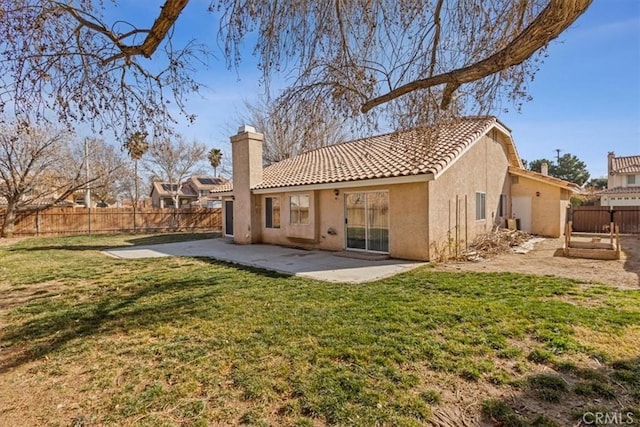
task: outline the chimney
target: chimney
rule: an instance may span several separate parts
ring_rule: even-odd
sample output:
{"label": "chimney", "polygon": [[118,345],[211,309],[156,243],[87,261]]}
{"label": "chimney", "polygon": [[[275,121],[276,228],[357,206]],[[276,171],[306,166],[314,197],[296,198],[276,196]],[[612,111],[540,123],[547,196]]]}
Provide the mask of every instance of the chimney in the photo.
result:
{"label": "chimney", "polygon": [[548,176],[549,172],[549,170],[548,172],[549,167],[548,163],[544,162],[541,165],[541,174],[547,176]]}
{"label": "chimney", "polygon": [[259,243],[261,229],[260,222],[261,216],[258,196],[252,194],[251,189],[261,182],[263,177],[263,162],[262,158],[264,134],[257,133],[254,127],[245,125],[239,128],[238,133],[230,138],[232,147],[233,181],[234,211],[233,217],[234,241],[241,244]]}

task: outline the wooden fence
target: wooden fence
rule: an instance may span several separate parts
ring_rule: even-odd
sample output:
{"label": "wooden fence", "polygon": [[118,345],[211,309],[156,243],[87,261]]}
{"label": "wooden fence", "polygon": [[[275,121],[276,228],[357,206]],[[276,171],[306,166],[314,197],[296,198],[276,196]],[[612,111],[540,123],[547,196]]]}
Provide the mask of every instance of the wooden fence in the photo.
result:
{"label": "wooden fence", "polygon": [[[151,232],[180,231],[221,231],[222,215],[220,208],[183,208],[179,209],[167,208],[162,209],[150,208],[136,209],[134,222],[134,212],[132,208],[60,208],[54,207],[42,211],[26,212],[19,213],[13,235],[57,235],[98,234],[132,232],[146,233]],[[2,211],[0,213],[0,223],[4,220]]]}
{"label": "wooden fence", "polygon": [[619,226],[619,233],[632,234],[640,233],[640,207],[632,206],[624,206],[611,208],[607,206],[580,206],[572,208],[570,215],[572,222],[574,232],[589,232],[598,233],[609,232],[610,221],[612,221]]}

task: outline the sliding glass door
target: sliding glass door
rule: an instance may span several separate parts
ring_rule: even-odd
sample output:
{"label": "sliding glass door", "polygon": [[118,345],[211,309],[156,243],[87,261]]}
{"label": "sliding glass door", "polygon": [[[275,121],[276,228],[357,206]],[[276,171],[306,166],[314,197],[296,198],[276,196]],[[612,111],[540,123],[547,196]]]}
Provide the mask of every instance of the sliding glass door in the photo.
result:
{"label": "sliding glass door", "polygon": [[349,193],[345,194],[346,242],[346,248],[360,250],[378,252],[389,252],[389,239],[388,235],[389,225],[389,219],[388,192],[369,192]]}

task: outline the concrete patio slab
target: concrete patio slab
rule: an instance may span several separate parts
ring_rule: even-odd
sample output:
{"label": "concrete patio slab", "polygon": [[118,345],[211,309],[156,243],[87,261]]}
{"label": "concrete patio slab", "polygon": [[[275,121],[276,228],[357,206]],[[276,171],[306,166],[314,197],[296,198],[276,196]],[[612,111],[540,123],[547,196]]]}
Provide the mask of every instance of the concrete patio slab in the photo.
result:
{"label": "concrete patio slab", "polygon": [[153,245],[109,249],[104,251],[108,255],[123,259],[134,259],[171,256],[204,257],[242,265],[274,271],[284,274],[300,276],[329,282],[360,283],[372,281],[392,276],[424,265],[424,263],[392,259],[380,260],[375,261],[334,256],[330,251],[312,251],[261,244],[247,245],[238,245],[225,238],[210,239]]}

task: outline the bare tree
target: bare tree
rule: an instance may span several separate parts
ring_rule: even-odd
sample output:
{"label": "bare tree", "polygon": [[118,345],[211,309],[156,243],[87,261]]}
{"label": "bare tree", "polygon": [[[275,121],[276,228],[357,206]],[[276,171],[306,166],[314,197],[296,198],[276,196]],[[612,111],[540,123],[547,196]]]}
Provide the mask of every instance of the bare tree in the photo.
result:
{"label": "bare tree", "polygon": [[93,181],[90,186],[92,197],[96,199],[100,204],[105,205],[113,203],[121,193],[121,189],[123,185],[123,181],[129,180],[131,177],[126,167],[126,159],[124,154],[113,146],[106,143],[104,139],[92,138],[87,141],[88,150],[89,178]]}
{"label": "bare tree", "polygon": [[[235,2],[225,15],[230,24],[224,27],[227,52],[236,61],[240,54],[237,45],[247,31],[257,28],[262,36],[258,48],[266,77],[285,71],[293,74],[294,81],[280,98],[280,103],[287,105],[300,101],[323,101],[347,117],[357,117],[359,113],[370,113],[366,118],[374,123],[391,120],[403,125],[430,123],[446,118],[472,113],[486,113],[500,106],[505,97],[517,105],[527,98],[527,83],[539,66],[540,52],[586,10],[592,0],[356,0],[352,1],[334,0],[328,4],[324,2],[297,2],[291,1],[251,3]],[[234,19],[243,25],[233,25]]]}
{"label": "bare tree", "polygon": [[[222,16],[218,33],[229,66],[238,65],[247,34],[257,34],[255,48],[266,81],[284,71],[295,80],[282,96],[280,102],[323,102],[349,118],[375,110],[389,119],[411,122],[431,122],[445,116],[455,116],[473,111],[482,112],[498,106],[505,95],[517,104],[527,98],[527,82],[537,69],[541,51],[575,21],[589,6],[593,0],[357,0],[253,2],[234,0],[211,0],[209,10]],[[155,136],[162,135],[170,115],[166,102],[172,101],[184,112],[182,99],[200,86],[193,79],[195,63],[205,52],[192,42],[181,48],[174,47],[171,31],[189,0],[165,0],[154,22],[144,29],[127,23],[125,16],[108,23],[103,16],[103,1],[5,0],[0,7],[0,109],[10,109],[19,116],[45,116],[52,110],[62,122],[86,121],[104,128],[124,129],[123,134],[153,128]],[[154,71],[141,59],[153,57],[161,70]],[[367,117],[375,123],[376,113]]]}
{"label": "bare tree", "polygon": [[[72,136],[68,131],[34,127],[23,124],[5,124],[0,127],[0,195],[6,199],[5,217],[0,232],[1,237],[12,237],[17,213],[29,209],[44,209],[65,199],[87,184],[82,159],[78,160],[72,155],[71,140]],[[96,179],[90,178],[90,182]]]}
{"label": "bare tree", "polygon": [[179,207],[179,201],[181,185],[186,178],[195,171],[198,167],[206,158],[206,149],[205,145],[194,141],[190,143],[186,142],[182,136],[178,135],[171,139],[166,139],[151,143],[149,147],[148,158],[144,163],[146,170],[154,177],[159,178],[164,182],[169,184],[170,192],[174,199],[174,207]]}
{"label": "bare tree", "polygon": [[[172,119],[170,109],[174,105],[190,119],[195,118],[184,111],[183,96],[199,88],[193,78],[196,63],[207,55],[202,46],[189,42],[179,48],[174,45],[171,29],[189,0],[167,0],[158,10],[158,15],[148,28],[137,27],[127,21],[127,16],[108,23],[104,17],[106,1],[7,0],[0,2],[0,112],[14,113],[21,119],[49,120],[69,125],[84,121],[101,130],[111,128],[119,135],[125,135],[137,130],[158,134],[166,132]],[[154,62],[145,61],[153,56]]]}
{"label": "bare tree", "polygon": [[263,160],[265,164],[271,164],[294,156],[303,152],[344,141],[346,139],[345,120],[341,119],[335,115],[321,103],[299,102],[295,104],[279,104],[265,98],[259,102],[254,104],[245,101],[244,110],[237,124],[249,123],[256,127],[256,130],[264,134]]}

